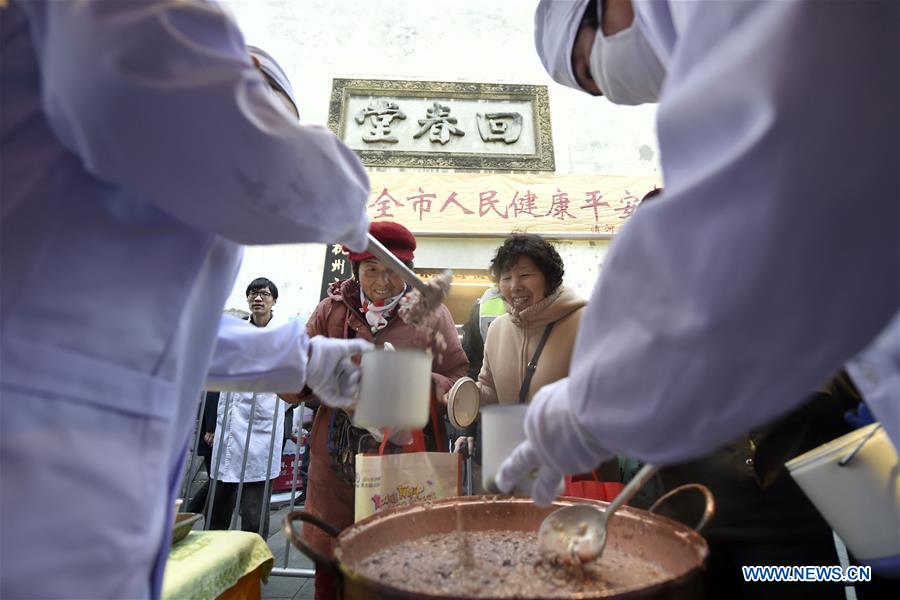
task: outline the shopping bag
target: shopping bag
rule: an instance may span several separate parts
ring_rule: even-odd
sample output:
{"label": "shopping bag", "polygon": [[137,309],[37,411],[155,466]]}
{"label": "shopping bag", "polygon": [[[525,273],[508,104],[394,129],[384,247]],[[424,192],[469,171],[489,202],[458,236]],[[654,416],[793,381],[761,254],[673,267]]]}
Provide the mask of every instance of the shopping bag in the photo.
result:
{"label": "shopping bag", "polygon": [[461,455],[453,453],[429,452],[412,452],[386,455],[357,455],[355,461],[356,470],[355,483],[355,522],[385,509],[420,502],[437,500],[461,495]]}
{"label": "shopping bag", "polygon": [[579,498],[599,500],[609,502],[613,500],[620,491],[624,488],[624,484],[617,482],[608,482],[600,481],[596,472],[591,472],[593,479],[589,480],[573,480],[572,476],[565,476],[565,495]]}

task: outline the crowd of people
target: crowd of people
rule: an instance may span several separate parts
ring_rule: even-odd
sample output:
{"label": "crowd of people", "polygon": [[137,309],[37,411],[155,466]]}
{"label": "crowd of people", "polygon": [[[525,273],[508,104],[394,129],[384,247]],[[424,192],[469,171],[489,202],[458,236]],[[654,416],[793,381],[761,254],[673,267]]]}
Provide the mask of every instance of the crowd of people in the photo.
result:
{"label": "crowd of people", "polygon": [[[200,389],[220,392],[215,427],[202,436],[209,447],[209,522],[225,528],[239,511],[243,529],[267,532],[268,482],[279,467],[284,411],[290,403],[315,403],[306,509],[342,528],[352,522],[352,456],[371,447],[378,433],[354,425],[350,414],[361,380],[355,356],[380,346],[432,349],[430,423],[420,431],[401,431],[378,444],[380,451],[449,450],[450,440],[473,433],[446,429],[444,395],[470,367],[449,311],[442,305],[435,316],[446,347],[398,317],[398,305],[407,288],[401,278],[367,251],[368,232],[411,268],[418,241],[403,225],[367,219],[368,178],[358,158],[327,129],[297,123],[301,111],[285,74],[270,55],[245,45],[240,30],[216,4],[188,2],[0,2],[0,73],[2,156],[0,212],[0,472],[0,597],[159,597],[174,508]],[[620,104],[659,102],[658,126],[665,191],[641,208],[617,236],[589,301],[563,285],[565,266],[550,242],[529,233],[512,233],[487,266],[498,286],[477,311],[482,344],[477,382],[482,404],[528,403],[524,441],[503,464],[495,483],[505,492],[534,472],[533,501],[550,504],[564,475],[592,472],[620,457],[664,465],[658,480],[663,490],[685,479],[706,481],[719,497],[720,516],[710,527],[710,597],[840,595],[840,586],[744,585],[735,567],[746,564],[835,564],[829,529],[784,472],[783,460],[849,430],[844,412],[859,413],[862,398],[896,445],[900,439],[900,252],[900,180],[898,3],[541,0],[536,16],[536,43],[543,65],[557,82]],[[248,320],[222,316],[246,244],[344,243],[354,276],[333,286],[306,323],[276,320],[277,285],[263,278],[247,286]],[[334,597],[334,582],[317,573],[316,597]],[[55,502],[61,488],[70,501]]]}
{"label": "crowd of people", "polygon": [[[406,324],[398,315],[399,300],[410,289],[396,273],[366,251],[349,253],[353,277],[333,284],[306,324],[308,335],[369,340],[377,347],[428,349],[433,357],[429,423],[422,431],[406,432],[382,446],[378,433],[354,425],[351,411],[321,403],[311,389],[280,396],[289,402],[318,406],[309,447],[311,461],[305,510],[342,530],[354,522],[354,457],[361,452],[446,451],[454,435],[456,452],[465,447],[479,459],[480,429],[476,426],[457,431],[448,426],[444,413],[449,388],[470,369],[471,359],[482,361],[476,376],[481,405],[529,403],[536,391],[567,376],[579,324],[588,303],[563,283],[566,266],[552,243],[538,235],[515,231],[498,247],[488,269],[495,283],[476,303],[462,335],[458,336],[450,312],[442,304],[435,325],[449,344],[439,349],[429,331]],[[687,482],[709,486],[716,500],[716,515],[704,533],[712,549],[705,581],[708,598],[843,598],[844,588],[827,582],[811,583],[798,590],[795,586],[745,582],[739,569],[744,565],[776,563],[782,565],[839,564],[839,557],[832,530],[788,474],[783,464],[789,459],[850,431],[863,404],[851,379],[843,371],[808,396],[801,408],[762,427],[756,427],[705,456],[666,466],[635,504],[645,507],[661,495]],[[235,470],[246,438],[259,450],[243,478],[248,505],[241,504],[242,530],[268,532],[260,523],[268,514],[267,506],[255,498],[266,479],[259,466],[273,449],[272,436],[273,408],[259,405],[263,395],[245,394],[234,398],[238,418],[231,421],[224,435],[232,446],[230,478],[216,476],[220,486],[239,480]],[[378,220],[369,231],[390,251],[412,268],[417,241],[409,230],[397,223]],[[265,278],[254,280],[247,289],[248,303],[271,317],[271,306],[277,298],[277,286]],[[590,470],[607,481],[627,481],[633,470],[619,468],[619,461],[609,461]],[[226,514],[215,501],[211,525],[213,529],[228,529],[235,497],[225,489]],[[316,598],[334,598],[338,592],[329,573],[316,571]],[[332,538],[311,525],[303,531],[307,540],[322,553],[328,553]],[[503,315],[489,314],[485,334],[481,334],[481,305],[493,299],[502,301]],[[247,411],[259,410],[248,435]],[[657,188],[642,198],[642,205],[663,193]],[[872,585],[860,598],[880,597]],[[256,309],[248,321],[260,325]],[[269,302],[259,293],[273,290]],[[216,425],[222,426],[222,405]]]}

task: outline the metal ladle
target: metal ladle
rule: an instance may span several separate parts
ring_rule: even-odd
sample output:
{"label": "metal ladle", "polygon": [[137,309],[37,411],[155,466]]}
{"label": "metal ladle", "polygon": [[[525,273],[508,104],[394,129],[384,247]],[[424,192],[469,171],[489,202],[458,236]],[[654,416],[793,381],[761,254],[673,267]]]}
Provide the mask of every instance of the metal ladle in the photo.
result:
{"label": "metal ladle", "polygon": [[538,544],[543,554],[555,557],[564,562],[588,562],[600,556],[606,543],[608,522],[613,513],[629,500],[658,471],[655,466],[646,463],[607,507],[605,511],[600,510],[589,504],[575,504],[557,509],[545,518],[541,524],[538,534]]}
{"label": "metal ladle", "polygon": [[384,246],[370,233],[368,237],[368,245],[367,249],[372,255],[398,274],[408,284],[421,293],[425,307],[428,313],[442,304],[447,294],[446,289],[440,285],[427,283],[423,281],[404,263]]}

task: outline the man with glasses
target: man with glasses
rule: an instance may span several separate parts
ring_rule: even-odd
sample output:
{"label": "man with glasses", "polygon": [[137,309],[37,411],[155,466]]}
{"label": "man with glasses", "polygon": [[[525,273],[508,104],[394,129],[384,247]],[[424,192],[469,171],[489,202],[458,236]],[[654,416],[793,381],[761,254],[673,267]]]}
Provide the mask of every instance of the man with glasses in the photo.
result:
{"label": "man with glasses", "polygon": [[[210,516],[209,529],[229,529],[241,480],[240,504],[241,530],[268,535],[268,507],[267,480],[276,477],[280,473],[284,422],[284,407],[275,393],[232,392],[219,398],[213,446],[210,478],[216,481]],[[275,318],[273,307],[278,301],[278,287],[264,276],[251,281],[246,290],[247,303],[251,313],[246,319],[248,324],[259,328],[280,325],[284,320]],[[247,450],[246,464],[243,459],[245,446]],[[273,423],[275,428],[274,438],[272,434]]]}
{"label": "man with glasses", "polygon": [[273,319],[274,313],[273,308],[278,299],[278,290],[274,283],[266,278],[262,277],[254,280],[247,286],[247,300],[251,313],[248,318],[249,322],[257,327],[265,327]]}

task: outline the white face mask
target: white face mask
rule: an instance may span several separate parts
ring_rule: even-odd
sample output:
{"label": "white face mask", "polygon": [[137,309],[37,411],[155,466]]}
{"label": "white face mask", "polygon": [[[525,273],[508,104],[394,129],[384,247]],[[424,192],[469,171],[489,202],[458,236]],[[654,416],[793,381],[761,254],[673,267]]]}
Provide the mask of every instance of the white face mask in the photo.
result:
{"label": "white face mask", "polygon": [[615,104],[633,105],[657,102],[662,84],[666,74],[665,70],[644,36],[640,28],[633,24],[629,28],[606,38],[598,28],[591,52],[589,63],[590,72],[595,82],[605,96]]}

